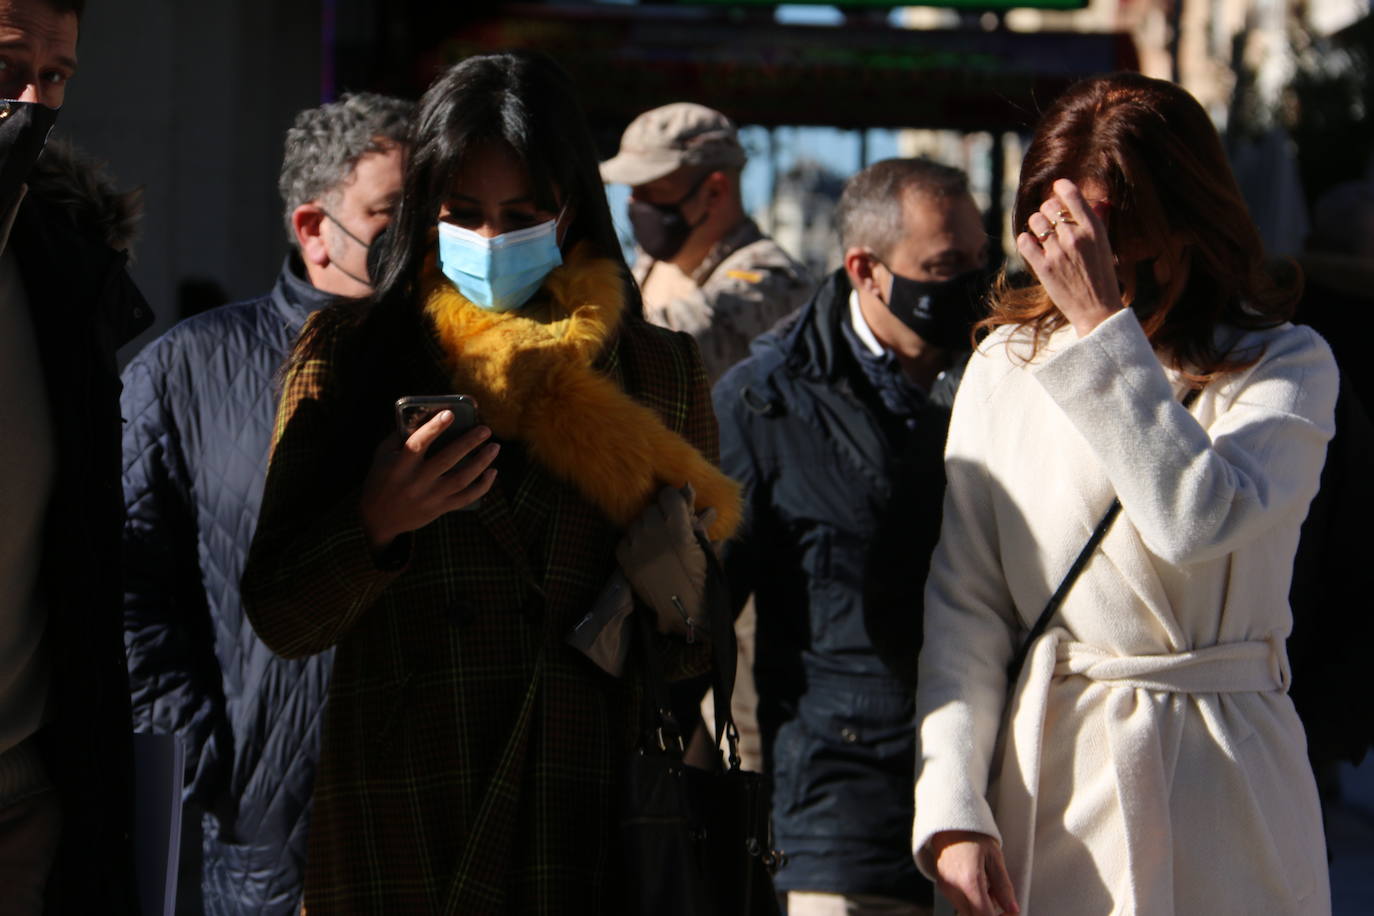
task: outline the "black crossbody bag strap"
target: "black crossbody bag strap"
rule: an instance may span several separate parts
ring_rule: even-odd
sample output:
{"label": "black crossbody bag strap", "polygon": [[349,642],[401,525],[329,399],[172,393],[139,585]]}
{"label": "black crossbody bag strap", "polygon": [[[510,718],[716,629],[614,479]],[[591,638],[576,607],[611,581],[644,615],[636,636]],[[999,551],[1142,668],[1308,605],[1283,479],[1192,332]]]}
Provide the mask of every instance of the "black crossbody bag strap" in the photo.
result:
{"label": "black crossbody bag strap", "polygon": [[[1122,508],[1118,497],[1113,500],[1027,634],[1008,666],[1007,670],[1009,690],[1015,685],[1030,649],[1034,643],[1044,632],[1073,585],[1109,530]],[[1200,393],[1200,389],[1190,389],[1181,402],[1185,408],[1190,408]]]}

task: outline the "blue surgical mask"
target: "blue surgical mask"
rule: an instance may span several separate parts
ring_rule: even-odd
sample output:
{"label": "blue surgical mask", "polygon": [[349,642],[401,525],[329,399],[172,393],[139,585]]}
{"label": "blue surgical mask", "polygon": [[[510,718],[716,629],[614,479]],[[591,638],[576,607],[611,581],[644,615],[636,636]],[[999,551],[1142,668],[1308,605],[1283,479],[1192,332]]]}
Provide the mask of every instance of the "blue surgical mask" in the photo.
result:
{"label": "blue surgical mask", "polygon": [[563,262],[556,238],[557,218],[529,228],[486,238],[475,232],[441,221],[439,225],[439,267],[464,297],[482,308],[498,312],[510,311],[522,307],[539,288],[548,274]]}

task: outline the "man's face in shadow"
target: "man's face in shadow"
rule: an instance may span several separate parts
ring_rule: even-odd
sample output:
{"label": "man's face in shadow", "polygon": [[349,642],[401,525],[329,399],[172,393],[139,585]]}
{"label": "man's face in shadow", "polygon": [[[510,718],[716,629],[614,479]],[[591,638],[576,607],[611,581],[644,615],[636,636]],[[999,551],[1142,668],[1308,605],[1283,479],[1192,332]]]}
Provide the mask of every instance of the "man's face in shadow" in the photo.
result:
{"label": "man's face in shadow", "polygon": [[77,71],[78,16],[73,12],[60,13],[43,0],[0,0],[0,98],[42,103],[51,108],[60,108],[64,102],[67,83]]}

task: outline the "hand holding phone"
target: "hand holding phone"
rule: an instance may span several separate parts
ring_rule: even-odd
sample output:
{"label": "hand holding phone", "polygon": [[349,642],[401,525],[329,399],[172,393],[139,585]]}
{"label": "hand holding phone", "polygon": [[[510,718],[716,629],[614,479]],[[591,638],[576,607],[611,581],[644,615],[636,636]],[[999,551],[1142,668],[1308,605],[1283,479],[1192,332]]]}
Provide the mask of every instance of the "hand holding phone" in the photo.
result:
{"label": "hand holding phone", "polygon": [[465,395],[441,395],[437,396],[403,396],[395,401],[395,412],[396,426],[403,439],[407,439],[421,427],[445,409],[453,412],[453,421],[428,448],[426,455],[435,453],[458,439],[462,434],[475,427],[478,422],[477,406],[475,400]]}
{"label": "hand holding phone", "polygon": [[398,536],[419,529],[447,512],[474,508],[493,484],[497,471],[492,465],[499,452],[499,444],[487,442],[492,431],[477,424],[476,403],[458,394],[434,397],[406,397],[396,401],[397,433],[388,435],[378,446],[364,484],[359,506],[363,530],[374,553],[385,551]]}

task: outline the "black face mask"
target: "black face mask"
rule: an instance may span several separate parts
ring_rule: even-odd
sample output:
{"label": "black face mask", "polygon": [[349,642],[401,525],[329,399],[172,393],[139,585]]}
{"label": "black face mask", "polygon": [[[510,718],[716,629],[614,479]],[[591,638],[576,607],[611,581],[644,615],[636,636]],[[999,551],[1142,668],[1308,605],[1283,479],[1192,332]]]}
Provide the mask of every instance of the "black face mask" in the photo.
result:
{"label": "black face mask", "polygon": [[707,172],[701,176],[685,195],[675,202],[668,204],[653,204],[645,201],[631,200],[628,207],[628,213],[636,242],[648,255],[656,260],[671,260],[682,248],[693,231],[706,221],[707,213],[695,224],[689,224],[681,211],[681,206],[694,196],[711,173]]}
{"label": "black face mask", "polygon": [[331,261],[343,274],[356,282],[371,288],[373,284],[371,278],[376,275],[372,268],[374,245],[380,234],[370,242],[364,241],[328,211],[321,208],[321,212],[349,239],[364,248],[365,254],[365,268],[367,272],[367,277],[360,277],[344,268],[336,261]]}
{"label": "black face mask", "polygon": [[45,144],[60,111],[38,103],[9,100],[0,100],[0,217],[8,213],[18,196]]}
{"label": "black face mask", "polygon": [[946,281],[932,282],[916,281],[892,272],[893,281],[886,306],[896,317],[928,343],[944,349],[961,350],[969,348],[972,326],[984,314],[984,301],[991,282],[991,272],[977,268]]}
{"label": "black face mask", "polygon": [[369,285],[375,285],[376,279],[380,277],[383,269],[383,262],[390,225],[382,228],[369,245],[366,260],[366,267]]}

